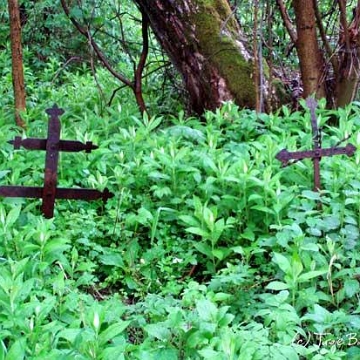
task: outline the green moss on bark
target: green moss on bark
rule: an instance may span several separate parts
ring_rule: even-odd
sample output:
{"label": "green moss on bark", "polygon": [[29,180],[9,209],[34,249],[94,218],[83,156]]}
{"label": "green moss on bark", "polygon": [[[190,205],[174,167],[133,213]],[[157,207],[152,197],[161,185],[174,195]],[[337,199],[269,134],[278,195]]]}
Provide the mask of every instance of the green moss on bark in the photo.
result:
{"label": "green moss on bark", "polygon": [[[254,108],[256,100],[255,88],[252,76],[253,74],[253,65],[251,61],[247,61],[241,53],[239,47],[236,41],[239,37],[239,30],[236,22],[231,15],[231,10],[226,1],[218,0],[199,0],[197,12],[192,15],[192,23],[196,25],[195,33],[201,47],[200,51],[206,58],[210,66],[213,65],[218,69],[220,75],[225,81],[229,89],[237,104],[243,107],[247,107]],[[224,27],[224,21],[226,21],[226,25]]]}

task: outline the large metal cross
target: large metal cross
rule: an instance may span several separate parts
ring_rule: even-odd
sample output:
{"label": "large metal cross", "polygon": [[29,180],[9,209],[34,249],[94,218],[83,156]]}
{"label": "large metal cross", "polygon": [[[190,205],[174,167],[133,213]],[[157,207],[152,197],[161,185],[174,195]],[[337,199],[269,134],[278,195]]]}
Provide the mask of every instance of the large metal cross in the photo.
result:
{"label": "large metal cross", "polygon": [[321,148],[321,133],[318,127],[316,114],[315,112],[317,105],[317,101],[313,98],[309,97],[306,101],[306,104],[310,110],[312,131],[313,139],[313,150],[290,152],[286,149],[281,150],[276,156],[276,160],[277,159],[281,161],[283,167],[290,165],[295,161],[299,161],[306,158],[310,158],[313,160],[314,172],[314,191],[319,191],[321,187],[320,180],[320,162],[322,157],[327,157],[337,155],[343,155],[352,156],[357,148],[353,144],[349,143],[344,147],[335,146],[331,148]]}
{"label": "large metal cross", "polygon": [[0,186],[0,196],[7,197],[15,197],[42,198],[42,212],[46,218],[52,218],[54,214],[54,209],[55,199],[95,200],[101,199],[105,202],[114,195],[106,188],[103,192],[93,189],[87,189],[57,188],[57,172],[59,151],[72,152],[84,151],[88,153],[97,148],[99,148],[91,142],[82,143],[78,141],[60,140],[60,133],[61,127],[59,117],[65,112],[56,105],[46,111],[49,116],[48,135],[47,139],[29,138],[25,139],[16,136],[14,140],[8,142],[14,145],[14,149],[19,149],[22,145],[25,149],[32,150],[46,150],[45,162],[44,183],[43,187],[5,186]]}

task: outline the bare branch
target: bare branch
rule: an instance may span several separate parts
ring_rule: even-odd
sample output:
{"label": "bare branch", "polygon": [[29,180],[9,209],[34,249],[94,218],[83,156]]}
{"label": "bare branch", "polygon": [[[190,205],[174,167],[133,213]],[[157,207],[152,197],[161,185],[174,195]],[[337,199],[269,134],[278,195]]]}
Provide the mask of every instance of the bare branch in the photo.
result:
{"label": "bare branch", "polygon": [[62,65],[60,69],[58,69],[52,79],[51,83],[55,83],[54,82],[59,75],[71,62],[78,61],[82,61],[82,58],[79,56],[72,56]]}
{"label": "bare branch", "polygon": [[[134,80],[132,81],[114,69],[105,55],[99,47],[90,32],[89,25],[85,27],[79,24],[75,18],[71,16],[66,0],[61,0],[62,7],[66,15],[81,34],[87,38],[89,45],[103,65],[111,74],[125,85],[132,89],[138,106],[141,113],[142,114],[147,111],[146,105],[143,98],[142,91],[142,74],[145,66],[149,48],[148,30],[149,22],[146,14],[141,9],[142,17],[142,33],[143,45],[138,64],[134,63]],[[95,74],[93,64],[92,65],[93,74]],[[98,86],[97,78],[95,77]]]}
{"label": "bare branch", "polygon": [[135,91],[134,91],[137,102],[142,113],[147,112],[146,106],[143,98],[142,91],[142,74],[145,66],[149,48],[149,44],[148,31],[149,21],[145,12],[141,9],[142,17],[142,32],[143,46],[139,62],[135,71]]}
{"label": "bare branch", "polygon": [[113,68],[104,54],[98,46],[91,35],[89,39],[89,34],[88,30],[83,27],[77,22],[75,18],[70,15],[70,12],[65,0],[61,0],[61,4],[64,11],[66,15],[70,20],[79,32],[89,40],[89,43],[97,56],[106,69],[116,78],[134,90],[134,84],[122,74],[118,72]]}
{"label": "bare branch", "polygon": [[[167,61],[166,63],[164,60],[164,64],[159,66],[156,68],[152,70],[147,72],[146,74],[142,76],[142,79],[144,79],[156,72],[160,70],[171,66],[171,62]],[[113,91],[111,96],[108,102],[108,106],[110,106],[116,94],[119,90],[121,90],[127,86],[125,85],[121,85],[123,86],[118,87],[114,90]],[[148,65],[152,63],[150,61],[150,63],[148,62],[146,66],[150,66]]]}
{"label": "bare branch", "polygon": [[339,7],[340,11],[340,20],[344,36],[345,43],[346,47],[346,53],[349,54],[350,54],[351,50],[350,42],[350,38],[348,26],[346,16],[346,2],[343,1],[345,0],[338,0]]}
{"label": "bare branch", "polygon": [[322,41],[329,59],[333,67],[334,71],[334,73],[337,73],[339,68],[338,60],[336,56],[335,57],[335,52],[331,47],[326,35],[323,25],[321,16],[317,2],[317,0],[313,0],[315,13],[316,18],[317,26],[319,30]]}
{"label": "bare branch", "polygon": [[285,6],[283,0],[277,0],[277,3],[285,26],[288,32],[293,43],[295,44],[297,40],[297,34],[292,24],[288,14]]}
{"label": "bare branch", "polygon": [[[97,87],[99,91],[100,96],[100,100],[101,98],[105,103],[105,98],[103,90],[98,80],[98,78],[96,72],[95,64],[94,60],[94,56],[93,51],[91,51],[90,62],[91,70]],[[91,35],[89,30],[88,32],[88,40],[90,43],[91,39]],[[102,102],[100,102],[100,108],[101,114],[103,110],[102,107]]]}

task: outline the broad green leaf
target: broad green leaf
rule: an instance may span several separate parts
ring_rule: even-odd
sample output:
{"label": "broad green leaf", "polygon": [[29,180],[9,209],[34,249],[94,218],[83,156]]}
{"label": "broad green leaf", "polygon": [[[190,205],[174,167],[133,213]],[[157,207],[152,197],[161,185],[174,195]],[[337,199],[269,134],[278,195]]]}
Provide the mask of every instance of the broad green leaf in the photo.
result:
{"label": "broad green leaf", "polygon": [[220,237],[225,228],[225,222],[223,218],[222,218],[217,221],[216,221],[215,225],[215,229],[216,233],[218,233]]}
{"label": "broad green leaf", "polygon": [[350,198],[346,198],[344,204],[347,205],[356,204],[357,202],[357,200]]}
{"label": "broad green leaf", "polygon": [[270,306],[274,307],[278,307],[287,302],[290,294],[288,290],[281,290],[280,292],[275,295],[267,296],[265,299],[265,303]]}
{"label": "broad green leaf", "polygon": [[168,328],[164,323],[157,323],[155,324],[149,324],[144,327],[144,329],[150,336],[163,341],[169,341],[171,336],[171,332]]}
{"label": "broad green leaf", "polygon": [[26,270],[26,266],[28,265],[29,261],[29,257],[26,257],[19,261],[13,262],[12,262],[11,266],[12,276],[14,277],[18,277],[20,274],[25,272]]}
{"label": "broad green leaf", "polygon": [[166,196],[168,196],[172,195],[172,192],[170,188],[165,186],[153,187],[150,189],[154,190],[154,195],[160,199]]}
{"label": "broad green leaf", "polygon": [[271,214],[274,214],[274,210],[273,212],[272,208],[267,207],[260,205],[255,205],[250,208],[256,210],[263,212]]}
{"label": "broad green leaf", "polygon": [[[158,117],[152,116],[146,125],[148,131],[150,131],[150,132],[157,128],[161,123],[163,119],[162,117]],[[144,117],[146,113],[147,112],[144,112]]]}
{"label": "broad green leaf", "polygon": [[8,227],[13,225],[19,217],[20,214],[21,208],[20,206],[16,206],[11,209],[6,218],[6,226]]}
{"label": "broad green leaf", "polygon": [[7,294],[9,294],[13,285],[13,282],[9,274],[4,272],[2,275],[0,272],[0,288]]}
{"label": "broad green leaf", "polygon": [[[360,359],[360,347],[358,346],[349,346],[349,347],[347,350],[347,354],[346,359],[349,360],[356,360]],[[348,343],[351,344],[358,344],[359,339],[358,338],[356,333],[354,337],[353,335],[353,338],[348,338]]]}
{"label": "broad green leaf", "polygon": [[279,253],[274,253],[273,258],[273,262],[277,264],[284,273],[290,275],[292,274],[292,268],[290,263],[288,259],[283,255]]}
{"label": "broad green leaf", "polygon": [[205,156],[203,157],[204,167],[210,168],[215,174],[218,172],[218,168],[216,167],[215,163],[212,158],[208,156]]}
{"label": "broad green leaf", "polygon": [[157,181],[162,179],[169,180],[172,178],[167,174],[161,173],[163,172],[155,171],[151,171],[148,175],[148,177],[153,178],[151,179],[157,180]]}
{"label": "broad green leaf", "polygon": [[298,278],[298,277],[301,273],[303,270],[303,266],[300,258],[298,254],[296,253],[294,253],[292,257],[291,265],[292,269],[292,274],[294,279]]}
{"label": "broad green leaf", "polygon": [[302,196],[308,199],[313,200],[320,200],[321,198],[320,194],[321,193],[308,190],[304,190],[303,192],[302,190]]}
{"label": "broad green leaf", "polygon": [[35,278],[30,278],[24,282],[23,283],[21,279],[21,283],[19,285],[18,292],[17,290],[16,295],[16,297],[14,292],[13,294],[13,299],[15,300],[23,300],[27,298],[30,294],[33,288],[35,282]]}
{"label": "broad green leaf", "polygon": [[202,242],[194,242],[194,247],[200,252],[205,255],[209,258],[213,258],[212,249],[210,246]]}
{"label": "broad green leaf", "polygon": [[351,297],[358,293],[359,293],[359,287],[360,289],[359,283],[357,280],[353,279],[347,279],[346,281],[345,279],[344,286],[345,292],[348,297]]}
{"label": "broad green leaf", "polygon": [[1,203],[0,206],[0,221],[3,226],[5,226],[6,220],[6,212],[3,206],[2,205]]}
{"label": "broad green leaf", "polygon": [[[284,360],[289,360],[287,359],[295,360],[299,360],[299,357],[294,347],[292,346],[280,346],[278,349],[279,353],[284,356]],[[276,359],[279,359],[279,357],[276,357]]]}
{"label": "broad green leaf", "polygon": [[215,223],[216,218],[212,211],[209,208],[205,207],[203,211],[203,214],[204,220],[207,226],[211,233],[214,229]]}
{"label": "broad green leaf", "polygon": [[190,227],[185,229],[186,231],[196,235],[198,235],[206,239],[210,238],[210,234],[204,230],[198,227]]}
{"label": "broad green leaf", "polygon": [[263,196],[262,196],[258,194],[254,193],[255,194],[251,194],[248,198],[248,200],[249,202],[259,200],[263,201]]}
{"label": "broad green leaf", "polygon": [[216,250],[217,251],[218,251],[222,253],[222,259],[223,259],[227,258],[231,253],[232,255],[233,249],[225,246],[226,247],[218,247],[215,249],[214,250],[215,252],[213,253],[217,258],[219,257],[215,255]]}
{"label": "broad green leaf", "polygon": [[145,208],[143,207],[141,207],[138,211],[137,219],[139,223],[141,223],[142,225],[146,225],[150,222],[149,221],[153,220],[153,216],[151,212]]}
{"label": "broad green leaf", "polygon": [[315,278],[325,274],[329,271],[327,270],[315,270],[313,271],[312,271],[302,274],[298,277],[298,282],[305,282],[313,278]]}
{"label": "broad green leaf", "polygon": [[125,343],[124,345],[105,347],[101,353],[99,357],[99,360],[126,360],[124,354],[126,352],[126,348]]}
{"label": "broad green leaf", "polygon": [[241,235],[242,238],[247,239],[251,241],[254,241],[255,239],[255,235],[253,231],[251,229],[247,228]]}
{"label": "broad green leaf", "polygon": [[207,299],[203,299],[196,301],[196,309],[199,315],[200,320],[205,321],[213,321],[216,317],[218,310],[215,304],[209,300]]}
{"label": "broad green leaf", "polygon": [[215,255],[213,256],[220,260],[223,260],[224,258],[224,252],[220,249],[216,249],[212,250],[212,254]]}
{"label": "broad green leaf", "polygon": [[231,294],[220,292],[216,292],[211,298],[212,300],[216,302],[217,301],[222,302],[230,299],[234,296]]}
{"label": "broad green leaf", "polygon": [[230,249],[235,253],[243,255],[245,254],[244,248],[241,246],[235,246]]}
{"label": "broad green leaf", "polygon": [[110,266],[123,267],[124,265],[123,258],[121,254],[117,253],[108,253],[99,256],[99,261],[104,265]]}
{"label": "broad green leaf", "polygon": [[82,329],[75,328],[77,329],[64,329],[57,334],[57,337],[65,339],[71,343],[73,343],[76,339],[82,332]]}
{"label": "broad green leaf", "polygon": [[8,360],[21,360],[25,358],[26,343],[26,339],[24,338],[16,340],[10,348],[7,354],[5,359]]}
{"label": "broad green leaf", "polygon": [[[156,349],[151,355],[151,360],[178,360],[179,358],[178,350],[173,348],[159,348],[161,349]],[[142,355],[141,358],[142,359],[143,359]]]}
{"label": "broad green leaf", "polygon": [[107,341],[108,342],[120,334],[128,327],[131,322],[129,321],[123,321],[119,320],[119,322],[111,325],[99,334],[99,341],[102,346],[106,345]]}
{"label": "broad green leaf", "polygon": [[318,237],[321,237],[322,235],[322,231],[320,229],[313,227],[311,227],[307,229],[307,231],[310,235]]}
{"label": "broad green leaf", "polygon": [[289,289],[290,286],[287,284],[283,282],[277,281],[272,281],[274,282],[270,282],[265,288],[269,290],[276,290],[276,291]]}
{"label": "broad green leaf", "polygon": [[327,318],[328,319],[331,319],[331,314],[328,310],[321,306],[317,304],[314,304],[314,312],[312,313],[308,313],[303,316],[302,320],[308,320],[308,319],[312,320],[317,323],[326,323]]}
{"label": "broad green leaf", "polygon": [[325,217],[323,221],[324,221],[324,226],[325,224],[327,231],[337,229],[340,225],[340,220],[338,216],[328,216],[326,217]]}
{"label": "broad green leaf", "polygon": [[217,351],[210,349],[204,349],[197,352],[202,356],[203,359],[212,360],[220,360],[224,359],[223,354]]}
{"label": "broad green leaf", "polygon": [[68,243],[69,243],[69,240],[68,239],[60,238],[61,239],[57,239],[51,240],[47,242],[46,243],[44,247],[44,252],[47,253],[55,252],[59,254],[59,253],[63,252],[71,247]]}
{"label": "broad green leaf", "polygon": [[4,170],[0,171],[0,179],[1,179],[7,175],[7,174],[11,172],[10,170]]}
{"label": "broad green leaf", "polygon": [[194,195],[193,200],[195,210],[195,214],[198,218],[199,216],[201,221],[202,217],[202,211],[203,207],[200,199],[196,196],[195,197]]}
{"label": "broad green leaf", "polygon": [[198,220],[192,216],[186,215],[180,215],[179,218],[181,220],[186,224],[191,226],[194,227],[198,227],[200,225]]}
{"label": "broad green leaf", "polygon": [[308,244],[304,244],[300,246],[301,250],[307,251],[311,251],[318,252],[319,250],[319,246],[317,244],[313,243],[306,243]]}
{"label": "broad green leaf", "polygon": [[73,7],[72,7],[70,11],[70,16],[77,19],[82,19],[83,17],[83,11],[77,6]]}

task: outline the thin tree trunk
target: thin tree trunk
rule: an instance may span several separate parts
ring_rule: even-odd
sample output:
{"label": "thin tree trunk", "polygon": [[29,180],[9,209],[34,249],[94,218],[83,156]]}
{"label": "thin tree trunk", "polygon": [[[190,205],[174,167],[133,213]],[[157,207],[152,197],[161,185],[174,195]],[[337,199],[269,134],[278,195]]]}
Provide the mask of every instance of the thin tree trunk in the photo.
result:
{"label": "thin tree trunk", "polygon": [[296,19],[297,37],[295,45],[299,56],[300,68],[304,91],[303,96],[306,97],[312,94],[316,94],[317,97],[326,97],[324,82],[322,77],[324,69],[324,65],[317,39],[316,28],[316,19],[313,0],[293,0],[293,5]]}
{"label": "thin tree trunk", "polygon": [[238,23],[235,18],[227,0],[184,0],[180,1],[166,0],[135,0],[139,7],[147,14],[152,28],[160,43],[177,69],[182,75],[186,89],[189,95],[190,110],[202,115],[205,109],[214,109],[220,106],[223,101],[233,100],[242,107],[255,108],[256,104],[255,86],[253,78],[253,60],[245,45],[245,41]]}
{"label": "thin tree trunk", "polygon": [[10,35],[11,41],[12,63],[12,77],[14,94],[15,106],[15,121],[18,126],[25,127],[25,124],[21,118],[20,113],[25,110],[26,106],[26,100],[24,79],[23,66],[22,52],[21,37],[21,27],[20,18],[19,5],[17,0],[8,0],[8,7],[10,22]]}
{"label": "thin tree trunk", "polygon": [[341,30],[338,46],[338,51],[339,67],[336,73],[336,82],[335,91],[336,107],[343,107],[354,100],[359,84],[360,60],[360,34],[359,30],[360,22],[360,2],[359,0],[357,6],[354,12],[354,17],[350,25],[347,24],[346,15],[346,2],[339,0],[341,19],[341,24],[342,32]]}

